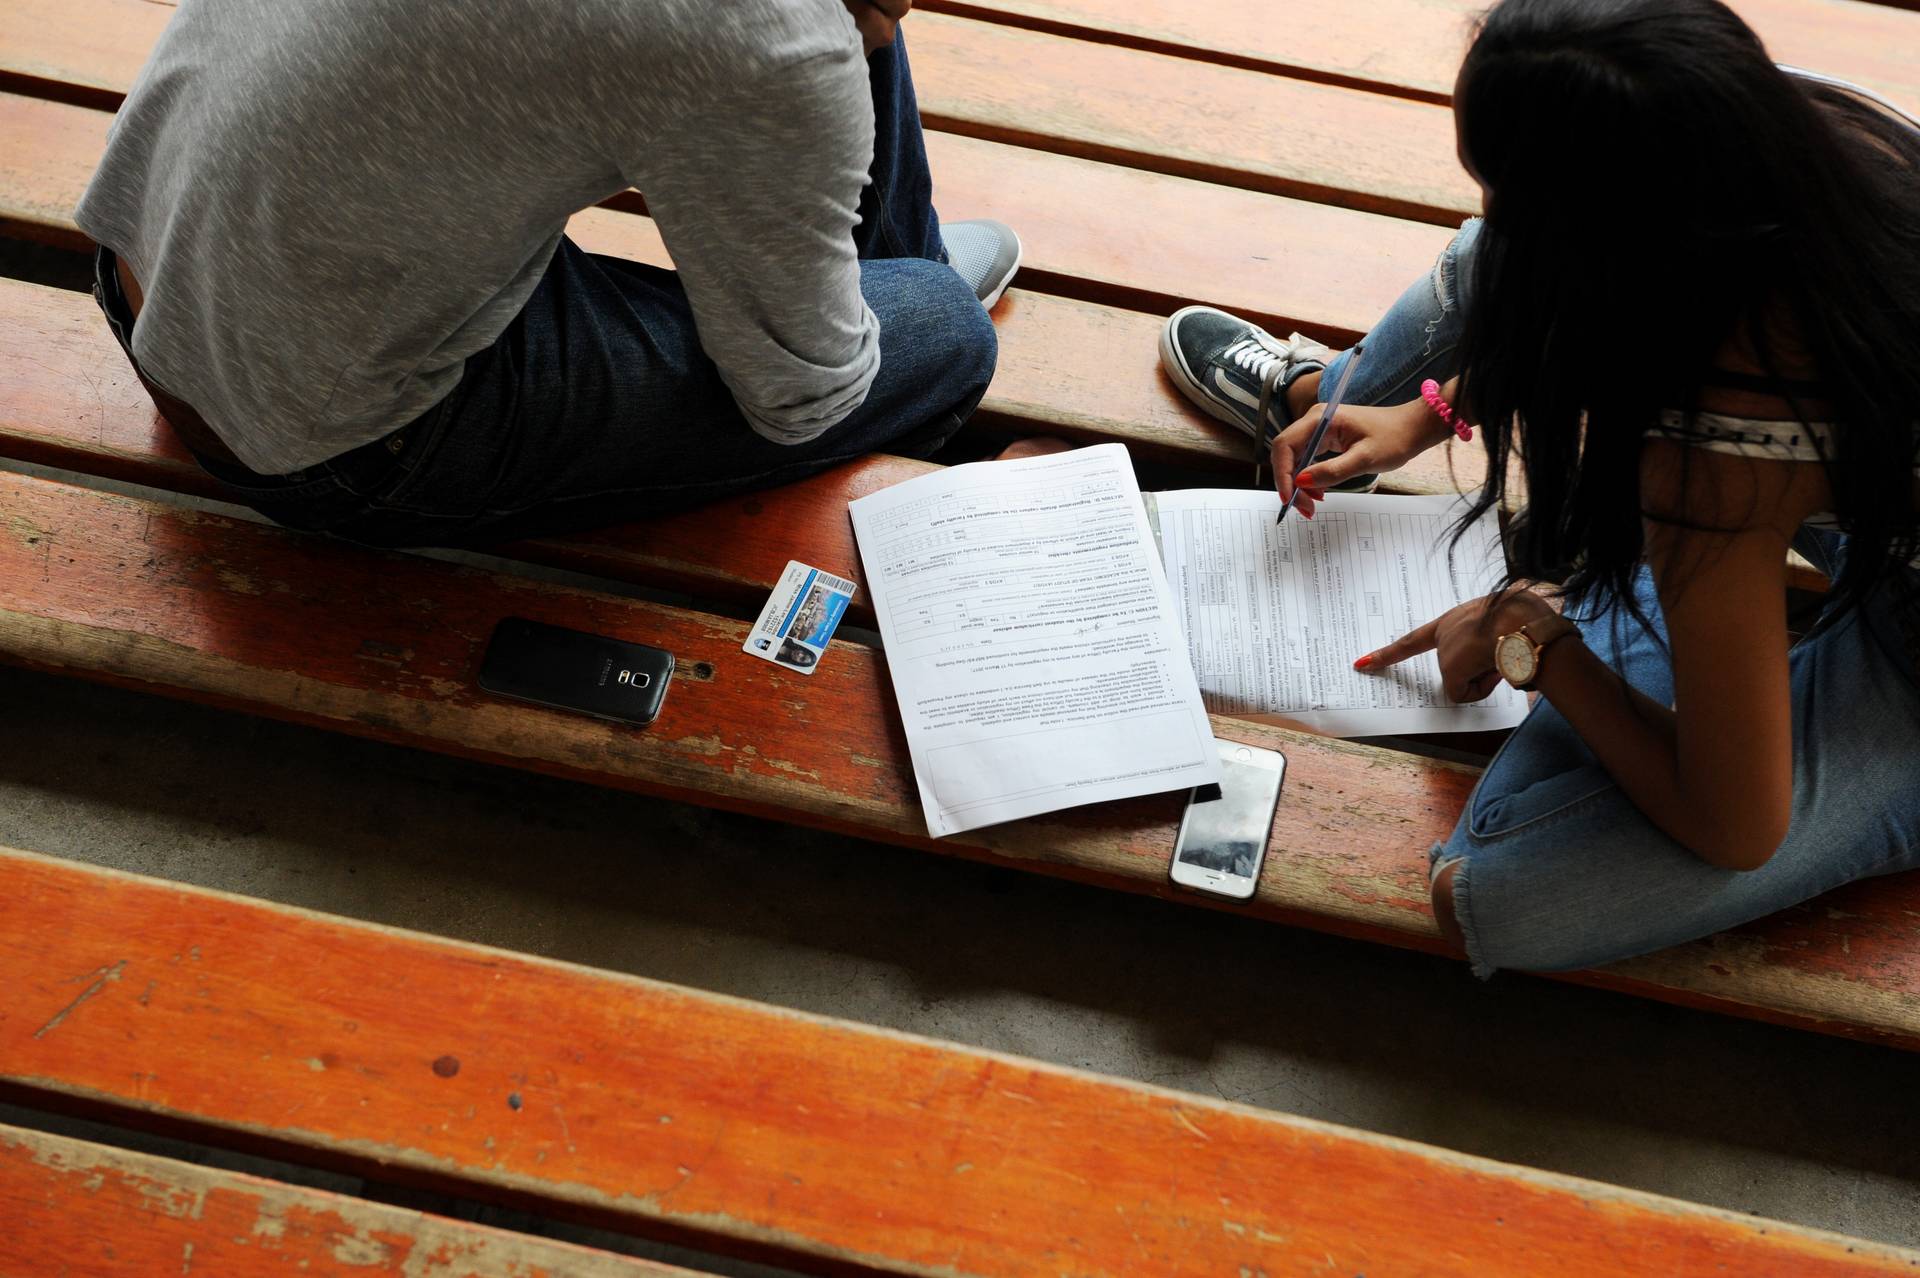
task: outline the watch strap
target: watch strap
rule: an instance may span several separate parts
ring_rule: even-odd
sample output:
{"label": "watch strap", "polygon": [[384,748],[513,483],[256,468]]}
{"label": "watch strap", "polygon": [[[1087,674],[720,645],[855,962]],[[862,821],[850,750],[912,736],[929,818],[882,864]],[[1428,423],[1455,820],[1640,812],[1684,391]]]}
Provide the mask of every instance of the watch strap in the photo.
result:
{"label": "watch strap", "polygon": [[1578,626],[1561,614],[1556,613],[1523,625],[1518,632],[1532,645],[1535,661],[1533,676],[1526,683],[1514,685],[1521,690],[1529,690],[1538,682],[1546,649],[1555,642],[1572,634],[1578,634]]}

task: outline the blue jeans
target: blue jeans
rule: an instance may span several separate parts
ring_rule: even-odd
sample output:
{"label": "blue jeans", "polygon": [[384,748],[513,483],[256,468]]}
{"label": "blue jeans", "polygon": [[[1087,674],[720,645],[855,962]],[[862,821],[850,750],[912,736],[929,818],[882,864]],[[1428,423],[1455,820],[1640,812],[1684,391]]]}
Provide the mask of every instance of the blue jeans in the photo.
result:
{"label": "blue jeans", "polygon": [[[1444,383],[1458,371],[1457,352],[1463,328],[1462,317],[1470,301],[1472,255],[1481,227],[1480,219],[1467,221],[1428,274],[1411,285],[1365,337],[1359,366],[1355,371],[1344,402],[1360,405],[1393,405],[1409,402],[1418,396],[1420,383],[1430,377]],[[1348,349],[1333,357],[1319,382],[1318,396],[1323,403],[1342,376],[1354,352]]]}
{"label": "blue jeans", "polygon": [[[855,233],[863,296],[880,321],[880,369],[863,405],[847,418],[805,445],[779,445],[753,433],[700,345],[690,307],[675,272],[586,252],[564,239],[525,307],[491,347],[468,358],[459,384],[440,404],[387,437],[290,476],[266,476],[203,456],[200,463],[238,500],[289,526],[386,546],[469,546],[603,527],[791,482],[875,451],[926,457],[955,433],[986,391],[998,352],[993,325],[972,291],[946,263],[906,50],[899,42],[869,58],[877,127],[875,156]],[[102,305],[124,342],[130,316],[109,269],[101,270]]]}
{"label": "blue jeans", "polygon": [[[1565,718],[1542,698],[1489,765],[1451,837],[1430,852],[1435,873],[1454,861],[1454,909],[1477,975],[1503,968],[1549,971],[1598,966],[1735,927],[1861,878],[1920,867],[1920,636],[1904,630],[1887,589],[1878,593],[1863,612],[1815,628],[1790,654],[1795,785],[1791,829],[1778,851],[1761,869],[1740,873],[1712,867],[1660,831],[1619,788]],[[1356,403],[1400,403],[1415,397],[1420,378],[1453,376],[1478,222],[1469,222],[1426,278],[1411,287],[1374,329],[1348,395]],[[1651,572],[1640,569],[1635,600],[1650,624],[1641,626],[1626,609],[1569,608],[1588,645],[1633,686],[1660,704],[1673,704],[1673,674]],[[1844,538],[1807,531],[1797,545],[1818,565],[1834,572],[1845,552]],[[1341,355],[1329,369],[1324,387],[1339,377]]]}

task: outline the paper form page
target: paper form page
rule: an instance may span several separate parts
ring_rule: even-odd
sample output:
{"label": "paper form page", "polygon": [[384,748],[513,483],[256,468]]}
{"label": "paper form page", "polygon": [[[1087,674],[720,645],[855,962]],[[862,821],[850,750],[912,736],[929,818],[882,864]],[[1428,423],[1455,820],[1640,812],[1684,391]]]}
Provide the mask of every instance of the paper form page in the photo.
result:
{"label": "paper form page", "polygon": [[860,498],[849,505],[931,835],[940,836],[1071,806],[1218,782],[1217,754],[1127,453],[1116,443],[1042,457],[956,466]]}
{"label": "paper form page", "polygon": [[1272,491],[1190,490],[1155,494],[1164,558],[1195,672],[1208,708],[1220,714],[1277,714],[1339,737],[1514,727],[1527,714],[1527,697],[1503,681],[1487,700],[1463,706],[1445,697],[1436,655],[1423,654],[1375,676],[1353,671],[1351,662],[1494,587],[1501,575],[1497,526],[1485,518],[1469,529],[1449,560],[1447,546],[1459,498],[1329,493],[1310,521],[1294,513],[1276,528],[1280,499]]}

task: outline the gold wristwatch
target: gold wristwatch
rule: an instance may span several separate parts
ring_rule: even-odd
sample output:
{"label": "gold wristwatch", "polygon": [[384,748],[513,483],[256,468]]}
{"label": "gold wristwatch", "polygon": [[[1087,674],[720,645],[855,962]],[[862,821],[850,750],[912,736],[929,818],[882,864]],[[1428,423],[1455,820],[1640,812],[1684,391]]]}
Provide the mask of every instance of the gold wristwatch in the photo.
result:
{"label": "gold wristwatch", "polygon": [[1555,613],[1526,624],[1516,631],[1499,636],[1494,643],[1494,664],[1499,674],[1513,687],[1520,690],[1529,690],[1539,676],[1542,653],[1549,645],[1570,634],[1577,633],[1577,625]]}

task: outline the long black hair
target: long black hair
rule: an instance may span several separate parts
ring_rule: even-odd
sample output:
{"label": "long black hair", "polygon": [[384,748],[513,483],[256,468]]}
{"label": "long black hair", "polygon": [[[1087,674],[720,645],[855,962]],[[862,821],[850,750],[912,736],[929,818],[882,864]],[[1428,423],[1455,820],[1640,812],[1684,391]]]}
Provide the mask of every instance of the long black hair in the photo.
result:
{"label": "long black hair", "polygon": [[[1737,334],[1746,337],[1777,393],[1796,405],[1818,399],[1837,428],[1825,465],[1849,551],[1831,597],[1841,611],[1858,606],[1879,581],[1900,580],[1920,541],[1913,478],[1920,418],[1920,133],[1845,92],[1791,76],[1774,66],[1754,32],[1717,0],[1504,0],[1483,17],[1455,88],[1462,156],[1489,192],[1462,335],[1462,399],[1480,420],[1490,452],[1489,481],[1476,500],[1475,517],[1503,502],[1510,458],[1525,476],[1526,506],[1509,530],[1513,577],[1563,580],[1569,593],[1627,602],[1644,547],[1639,475],[1644,436],[1664,408],[1695,412],[1717,355]],[[1817,369],[1819,389],[1798,387],[1782,373],[1797,362]]]}

